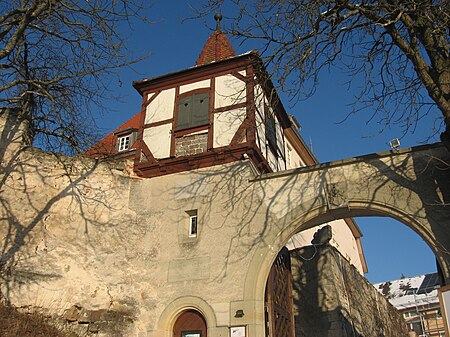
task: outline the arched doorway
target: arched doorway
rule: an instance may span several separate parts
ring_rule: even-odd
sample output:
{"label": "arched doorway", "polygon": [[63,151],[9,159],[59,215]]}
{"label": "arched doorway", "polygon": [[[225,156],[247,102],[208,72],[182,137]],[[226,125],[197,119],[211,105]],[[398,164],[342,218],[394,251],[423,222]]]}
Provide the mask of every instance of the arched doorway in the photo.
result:
{"label": "arched doorway", "polygon": [[173,337],[207,337],[207,327],[206,322],[203,316],[197,310],[190,309],[181,313],[175,322],[173,330]]}

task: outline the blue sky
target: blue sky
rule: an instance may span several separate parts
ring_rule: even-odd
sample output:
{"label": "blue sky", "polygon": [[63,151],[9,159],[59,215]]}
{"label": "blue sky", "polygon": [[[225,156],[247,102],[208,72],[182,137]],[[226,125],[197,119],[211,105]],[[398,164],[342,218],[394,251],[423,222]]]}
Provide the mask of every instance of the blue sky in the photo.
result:
{"label": "blue sky", "polygon": [[[181,1],[169,0],[154,3],[146,12],[146,17],[154,23],[149,25],[137,24],[132,33],[127,33],[130,51],[134,55],[150,54],[148,59],[121,71],[119,78],[112,78],[111,90],[115,95],[121,95],[121,101],[112,100],[108,106],[111,110],[107,115],[98,117],[98,125],[104,129],[105,134],[112,130],[138,112],[140,108],[141,98],[131,85],[133,80],[162,75],[193,66],[204,44],[215,26],[213,18],[190,20],[182,19],[193,15],[188,3]],[[314,96],[305,101],[291,103],[289,97],[281,94],[286,110],[295,115],[302,126],[301,134],[307,144],[311,145],[320,162],[324,162],[376,152],[389,150],[389,141],[402,135],[401,130],[394,128],[386,129],[382,134],[378,134],[379,126],[375,121],[367,125],[367,114],[353,115],[345,121],[341,122],[349,112],[356,89],[348,89],[345,83],[347,79],[337,68],[322,74],[320,84]],[[404,225],[391,218],[356,218],[364,234],[363,245],[370,272],[365,276],[373,283],[399,278],[401,275],[410,276],[436,271],[434,256],[421,238]],[[432,131],[436,116],[432,116],[422,122],[414,134],[408,134],[401,139],[401,147],[407,147],[438,141],[438,136],[428,139]],[[237,54],[244,53],[251,48],[231,40]]]}

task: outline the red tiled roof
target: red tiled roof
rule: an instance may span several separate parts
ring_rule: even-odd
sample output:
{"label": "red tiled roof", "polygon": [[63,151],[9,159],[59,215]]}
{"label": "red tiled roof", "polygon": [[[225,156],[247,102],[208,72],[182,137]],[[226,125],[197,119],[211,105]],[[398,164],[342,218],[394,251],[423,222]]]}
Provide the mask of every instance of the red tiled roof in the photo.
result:
{"label": "red tiled roof", "polygon": [[197,66],[207,64],[216,61],[220,61],[232,57],[236,56],[236,55],[227,37],[224,33],[219,30],[217,30],[210,36],[204,46],[196,63]]}
{"label": "red tiled roof", "polygon": [[[97,143],[87,150],[84,154],[89,157],[94,158],[111,156],[117,154],[116,146],[117,138],[118,137],[114,134],[122,130],[131,129],[138,129],[139,127],[141,112],[137,113],[137,114],[110,133]],[[135,149],[135,143],[131,144],[130,149]]]}

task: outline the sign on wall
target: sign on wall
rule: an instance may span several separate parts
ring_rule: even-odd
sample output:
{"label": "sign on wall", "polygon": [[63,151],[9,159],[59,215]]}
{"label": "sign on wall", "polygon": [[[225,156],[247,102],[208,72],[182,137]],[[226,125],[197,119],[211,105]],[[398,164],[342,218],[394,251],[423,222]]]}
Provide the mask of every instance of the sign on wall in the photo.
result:
{"label": "sign on wall", "polygon": [[231,327],[230,330],[230,337],[246,337],[246,327],[244,326],[240,326],[238,327]]}

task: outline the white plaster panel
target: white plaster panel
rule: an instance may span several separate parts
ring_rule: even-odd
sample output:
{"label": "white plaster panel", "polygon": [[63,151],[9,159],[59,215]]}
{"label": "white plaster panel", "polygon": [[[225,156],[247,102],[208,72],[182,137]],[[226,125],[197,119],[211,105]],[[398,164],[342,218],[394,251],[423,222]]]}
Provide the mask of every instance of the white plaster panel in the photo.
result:
{"label": "white plaster panel", "polygon": [[254,95],[257,109],[259,109],[262,113],[263,109],[263,105],[265,98],[264,92],[259,84],[258,84],[254,86]]}
{"label": "white plaster panel", "polygon": [[255,85],[254,90],[255,102],[256,110],[255,115],[256,129],[257,145],[261,150],[264,155],[266,150],[265,147],[265,131],[263,125],[263,120],[262,116],[263,110],[263,104],[264,98],[261,87],[260,85]]}
{"label": "white plaster panel", "polygon": [[276,172],[279,170],[278,167],[278,161],[276,157],[275,157],[270,149],[270,147],[267,152],[267,158],[266,158],[269,164],[269,165],[274,172]]}
{"label": "white plaster panel", "polygon": [[214,129],[213,146],[214,148],[229,145],[237,130],[244,120],[246,115],[246,109],[242,108],[214,114]]}
{"label": "white plaster panel", "polygon": [[[146,111],[145,123],[147,124],[173,118],[174,109],[175,93],[175,88],[170,88],[172,89],[164,90],[147,106]],[[154,95],[152,92],[147,99],[153,95]]]}
{"label": "white plaster panel", "polygon": [[180,94],[191,91],[196,89],[205,88],[209,88],[210,86],[211,81],[208,79],[209,80],[205,80],[188,84],[180,86]]}
{"label": "white plaster panel", "polygon": [[256,123],[257,143],[263,155],[266,156],[266,145],[265,128],[262,115],[261,116],[260,112],[256,111],[255,116]]}
{"label": "white plaster panel", "polygon": [[232,75],[225,75],[216,78],[215,85],[215,108],[218,108],[236,104],[243,103],[246,101],[246,91],[245,82],[238,79]]}
{"label": "white plaster panel", "polygon": [[306,166],[299,154],[294,148],[294,146],[290,143],[288,139],[285,139],[285,149],[287,164],[287,169],[292,169],[294,168]]}
{"label": "white plaster panel", "polygon": [[171,135],[170,133],[172,124],[165,124],[158,126],[154,127],[145,129],[143,135],[143,139],[155,158],[166,158],[170,156],[170,149]]}

